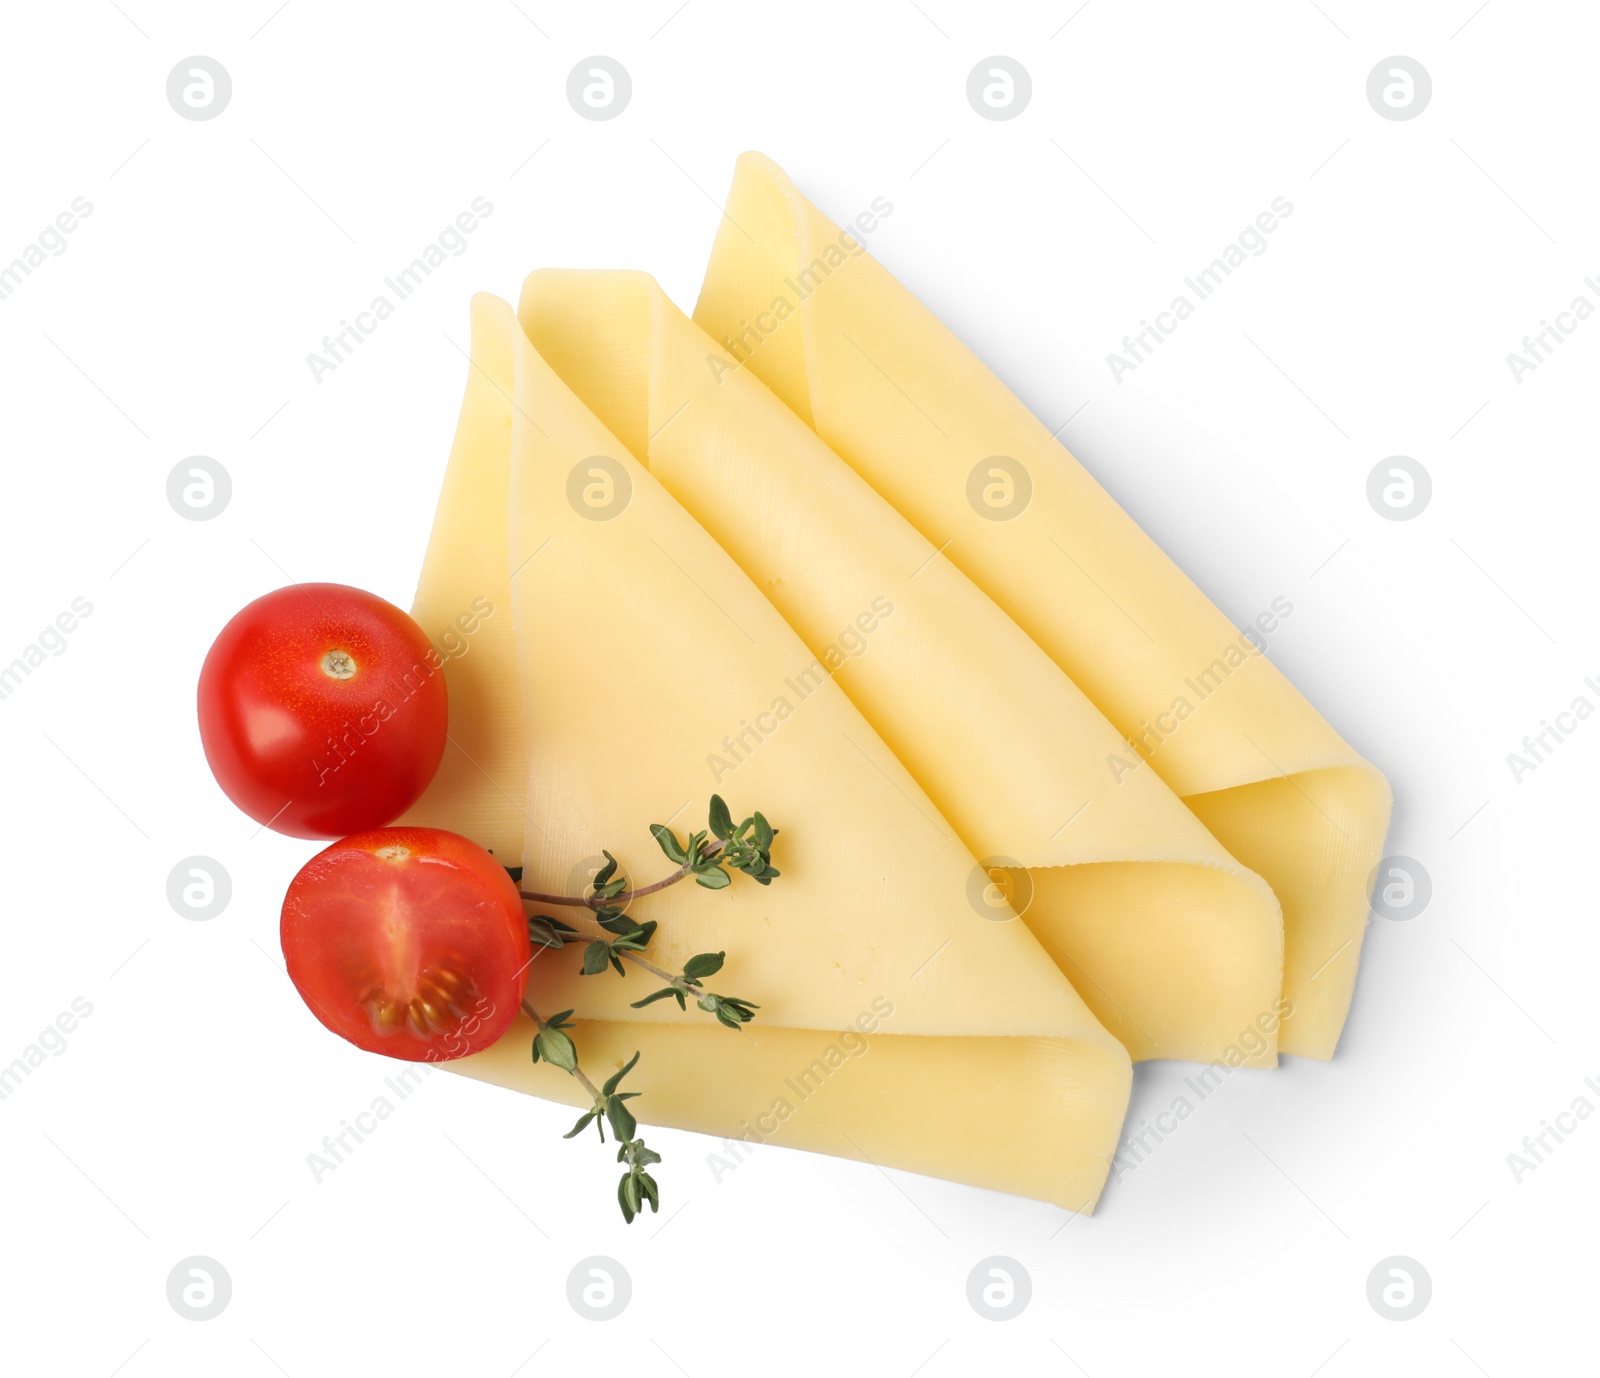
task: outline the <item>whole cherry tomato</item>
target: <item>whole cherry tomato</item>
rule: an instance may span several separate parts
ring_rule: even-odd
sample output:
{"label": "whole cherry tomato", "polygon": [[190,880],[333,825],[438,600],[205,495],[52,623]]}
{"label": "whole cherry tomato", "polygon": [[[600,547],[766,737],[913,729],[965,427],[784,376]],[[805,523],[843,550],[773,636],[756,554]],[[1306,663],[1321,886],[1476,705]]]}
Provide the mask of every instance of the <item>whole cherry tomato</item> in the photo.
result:
{"label": "whole cherry tomato", "polygon": [[376,596],[341,584],[302,584],[277,590],[250,603],[223,628],[204,661],[198,687],[199,728],[206,758],[220,786],[235,804],[258,822],[296,838],[331,838],[391,823],[419,798],[438,769],[446,741],[447,703],[441,657],[409,614]]}
{"label": "whole cherry tomato", "polygon": [[283,905],[280,936],[291,979],[313,1014],[329,1029],[361,1048],[410,1061],[443,1061],[465,1056],[494,1044],[515,1018],[524,992],[531,955],[527,921],[515,883],[489,853],[460,835],[430,828],[382,828],[343,839],[312,858],[293,879]]}

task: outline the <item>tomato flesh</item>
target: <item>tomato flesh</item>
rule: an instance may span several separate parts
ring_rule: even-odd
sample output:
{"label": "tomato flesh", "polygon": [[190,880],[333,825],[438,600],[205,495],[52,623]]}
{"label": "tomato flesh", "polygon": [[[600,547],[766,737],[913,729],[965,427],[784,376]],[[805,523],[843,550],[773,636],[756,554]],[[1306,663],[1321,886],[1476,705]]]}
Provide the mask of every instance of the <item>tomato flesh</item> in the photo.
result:
{"label": "tomato flesh", "polygon": [[523,905],[514,882],[490,854],[460,835],[429,828],[381,828],[343,839],[312,858],[293,879],[283,905],[280,934],[291,980],[315,1016],[329,1029],[361,1048],[405,1060],[436,1062],[466,1056],[494,1044],[514,1020],[525,989],[531,949]]}
{"label": "tomato flesh", "polygon": [[391,823],[419,798],[437,771],[447,738],[447,698],[441,658],[410,615],[375,595],[337,584],[306,584],[278,590],[250,603],[225,626],[206,656],[197,689],[201,742],[215,778],[232,801],[257,822],[292,837],[327,839]]}

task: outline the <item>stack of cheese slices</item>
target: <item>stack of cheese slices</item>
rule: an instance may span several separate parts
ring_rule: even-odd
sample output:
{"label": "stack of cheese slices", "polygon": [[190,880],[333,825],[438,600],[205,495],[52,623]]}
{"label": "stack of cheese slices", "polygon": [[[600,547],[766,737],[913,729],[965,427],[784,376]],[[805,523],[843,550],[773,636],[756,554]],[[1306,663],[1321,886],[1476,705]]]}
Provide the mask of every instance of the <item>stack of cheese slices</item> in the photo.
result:
{"label": "stack of cheese slices", "polygon": [[[546,953],[533,965],[529,992],[538,1008],[574,1008],[585,1067],[607,1073],[640,1051],[634,1109],[647,1122],[860,1159],[1091,1210],[1109,1173],[1129,1095],[1132,1061],[1163,1057],[1271,1068],[1280,1053],[1331,1058],[1347,1013],[1391,800],[1385,783],[983,365],[871,256],[861,253],[761,155],[742,157],[693,321],[640,272],[535,272],[516,310],[488,295],[474,298],[469,381],[414,611],[430,635],[488,604],[465,652],[447,660],[452,736],[438,779],[407,819],[474,838],[544,892],[579,893],[602,846],[620,852],[639,884],[655,879],[648,823],[696,828],[711,791],[779,825],[776,885],[676,886],[638,902],[665,962],[725,949],[724,983],[760,1005],[758,1021],[737,1033],[664,1001],[636,1011],[639,982],[582,978],[574,952]],[[490,1050],[450,1066],[502,1086],[577,1104],[583,1093],[561,1070],[532,1063],[525,1019]],[[1182,702],[1181,727],[1150,752],[1129,745]],[[725,349],[758,314],[777,327],[736,358]]]}

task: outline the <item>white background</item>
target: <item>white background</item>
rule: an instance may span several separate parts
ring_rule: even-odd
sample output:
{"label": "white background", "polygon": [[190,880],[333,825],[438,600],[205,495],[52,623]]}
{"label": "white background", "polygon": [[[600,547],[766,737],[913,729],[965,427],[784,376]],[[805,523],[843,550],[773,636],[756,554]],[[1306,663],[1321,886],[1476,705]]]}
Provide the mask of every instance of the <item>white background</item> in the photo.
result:
{"label": "white background", "polygon": [[[1600,23],[1590,5],[1509,1],[1165,3],[755,5],[728,0],[590,5],[504,0],[432,5],[76,3],[7,7],[0,84],[5,145],[0,264],[81,195],[94,211],[0,307],[4,466],[0,663],[81,595],[94,612],[0,707],[8,870],[0,1063],[82,996],[94,1011],[1,1105],[0,1368],[20,1374],[650,1373],[1049,1374],[1535,1374],[1590,1363],[1598,1123],[1587,1121],[1518,1184],[1506,1159],[1597,1077],[1593,777],[1600,722],[1590,721],[1517,785],[1504,758],[1600,671],[1593,612],[1596,319],[1518,384],[1505,357],[1600,274],[1593,150]],[[1337,1059],[1235,1078],[1086,1217],[945,1183],[767,1147],[715,1184],[704,1139],[660,1131],[664,1215],[622,1226],[608,1154],[560,1139],[571,1112],[437,1074],[319,1185],[306,1156],[379,1093],[392,1066],[332,1039],[307,1016],[280,967],[278,899],[311,846],[259,831],[213,787],[196,742],[192,688],[205,647],[238,606],[291,578],[347,581],[409,603],[463,386],[469,293],[514,294],[536,265],[644,267],[690,309],[737,152],[762,148],[839,220],[886,195],[895,206],[871,245],[1049,423],[1071,447],[1233,617],[1245,622],[1281,594],[1296,605],[1271,653],[1396,787],[1391,851],[1423,862],[1434,888],[1423,914],[1371,926],[1354,1011]],[[1295,206],[1269,243],[1134,373],[1114,382],[1105,357],[1278,195]],[[493,215],[348,361],[316,383],[305,358],[480,194]],[[580,120],[564,98],[568,71],[593,53],[629,68],[633,103],[610,123]],[[1017,1259],[1032,1277],[1032,1304],[1010,1323],[981,1319],[965,1300],[968,1271],[991,1254]],[[1367,505],[1366,474],[1391,454],[1418,458],[1435,484],[1422,517],[1391,523]],[[986,122],[966,102],[967,72],[992,53],[1020,60],[1035,88],[1020,118]],[[597,1325],[568,1306],[566,1275],[590,1254],[622,1261],[635,1291],[619,1319]],[[198,453],[229,469],[234,497],[215,521],[180,520],[164,496],[168,471]],[[235,90],[220,118],[186,122],[166,102],[167,73],[193,53],[224,63]],[[1393,123],[1367,104],[1368,71],[1394,53],[1421,61],[1435,90],[1420,118]],[[197,853],[224,863],[233,902],[209,923],[178,917],[164,893],[174,863]],[[1367,1274],[1391,1254],[1421,1261],[1434,1282],[1428,1310],[1399,1324],[1368,1305]],[[167,1273],[190,1254],[222,1262],[234,1295],[216,1320],[186,1320],[166,1300]],[[1131,1125],[1168,1107],[1188,1066],[1138,1068]]]}

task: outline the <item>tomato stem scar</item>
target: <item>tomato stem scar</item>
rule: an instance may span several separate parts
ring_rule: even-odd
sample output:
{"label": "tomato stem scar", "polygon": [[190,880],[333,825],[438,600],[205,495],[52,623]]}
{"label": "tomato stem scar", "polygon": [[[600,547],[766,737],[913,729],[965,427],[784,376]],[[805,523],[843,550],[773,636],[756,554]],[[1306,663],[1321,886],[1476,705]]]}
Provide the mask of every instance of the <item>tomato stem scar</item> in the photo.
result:
{"label": "tomato stem scar", "polygon": [[330,679],[347,680],[353,678],[357,672],[357,665],[350,653],[341,649],[331,649],[322,656],[318,666]]}

